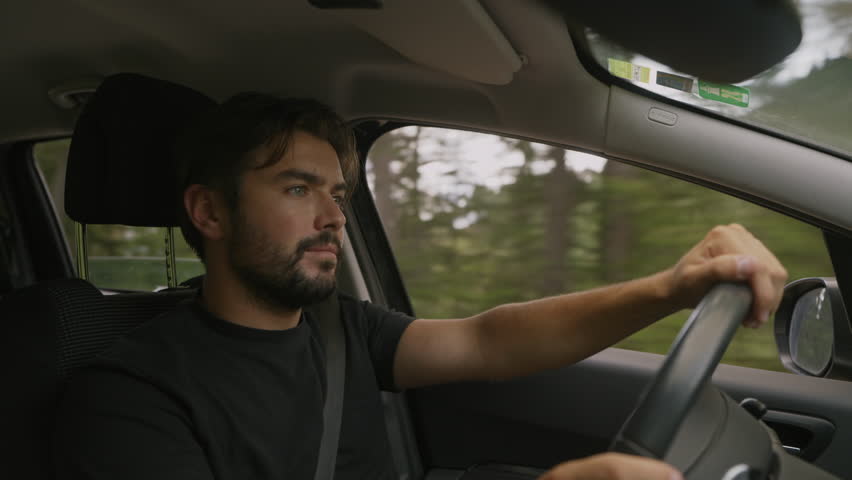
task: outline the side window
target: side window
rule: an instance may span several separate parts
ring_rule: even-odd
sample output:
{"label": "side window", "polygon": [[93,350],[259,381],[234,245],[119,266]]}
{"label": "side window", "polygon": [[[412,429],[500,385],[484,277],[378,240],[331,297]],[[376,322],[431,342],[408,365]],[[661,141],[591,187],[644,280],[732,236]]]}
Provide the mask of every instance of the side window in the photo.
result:
{"label": "side window", "polygon": [[[87,225],[87,244],[89,259],[90,280],[96,285],[103,288],[148,291],[163,288],[167,285],[164,241],[166,234],[166,228],[134,227],[115,225]],[[76,256],[75,233],[74,221],[67,216],[64,207],[64,184],[68,150],[70,143],[68,139],[36,143],[33,147],[33,157],[43,177],[66,237],[72,257]],[[203,273],[203,267],[183,238],[178,229],[175,231],[178,283]]]}
{"label": "side window", "polygon": [[[408,127],[390,132],[376,141],[367,159],[368,181],[418,317],[447,318],[470,315],[502,303],[522,301],[608,284],[647,275],[671,266],[715,225],[736,222],[745,225],[778,256],[793,278],[834,275],[819,229],[748,202],[680,180],[588,154],[491,135],[423,127]],[[722,362],[783,372],[770,328],[740,330]],[[620,342],[616,347],[664,354],[690,312],[679,312]]]}

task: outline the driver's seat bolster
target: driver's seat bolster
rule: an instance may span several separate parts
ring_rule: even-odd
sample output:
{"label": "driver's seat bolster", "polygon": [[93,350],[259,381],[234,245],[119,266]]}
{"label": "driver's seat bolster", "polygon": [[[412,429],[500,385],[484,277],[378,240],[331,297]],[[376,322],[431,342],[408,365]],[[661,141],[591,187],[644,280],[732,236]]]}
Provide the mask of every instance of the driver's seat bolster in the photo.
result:
{"label": "driver's seat bolster", "polygon": [[79,279],[61,279],[14,291],[0,301],[0,372],[5,387],[0,399],[0,409],[3,413],[2,448],[4,461],[0,463],[0,478],[54,479],[50,433],[54,430],[56,409],[63,385],[73,377],[75,371],[135,327],[162,313],[172,309],[181,301],[193,298],[197,290],[187,289],[153,293],[132,293],[117,295],[104,295],[90,283]]}

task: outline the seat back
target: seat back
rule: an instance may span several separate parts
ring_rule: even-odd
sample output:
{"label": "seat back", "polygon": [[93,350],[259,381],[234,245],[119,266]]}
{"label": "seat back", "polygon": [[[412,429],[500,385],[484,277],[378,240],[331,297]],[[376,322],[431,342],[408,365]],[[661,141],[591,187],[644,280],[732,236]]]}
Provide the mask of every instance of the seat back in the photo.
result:
{"label": "seat back", "polygon": [[[11,292],[0,301],[0,377],[5,387],[0,395],[0,478],[31,479],[48,479],[54,476],[51,458],[55,413],[62,388],[77,370],[131,329],[194,296],[195,289],[182,289],[164,292],[104,294],[89,282],[79,279],[63,279],[43,283]],[[66,178],[66,210],[71,218],[81,223],[172,227],[178,224],[175,170],[171,155],[172,144],[179,131],[194,117],[216,104],[202,94],[178,85],[133,74],[121,74],[106,78],[81,113],[72,139]]]}
{"label": "seat back", "polygon": [[17,290],[4,298],[0,307],[0,353],[5,358],[1,368],[5,388],[0,400],[3,423],[2,431],[4,460],[0,465],[0,478],[43,479],[53,478],[51,455],[51,440],[57,403],[63,385],[72,378],[75,371],[131,329],[160,314],[175,307],[181,301],[192,298],[194,292],[190,289],[158,293],[136,293],[105,295],[88,282],[80,279],[60,279]]}

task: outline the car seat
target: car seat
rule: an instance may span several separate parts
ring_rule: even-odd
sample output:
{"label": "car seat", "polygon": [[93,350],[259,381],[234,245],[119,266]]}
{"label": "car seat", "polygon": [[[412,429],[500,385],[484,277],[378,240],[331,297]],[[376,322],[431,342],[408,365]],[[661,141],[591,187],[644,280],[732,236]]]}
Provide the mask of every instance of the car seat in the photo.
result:
{"label": "car seat", "polygon": [[[54,477],[51,455],[56,406],[63,386],[79,368],[129,330],[193,296],[195,289],[173,289],[165,292],[105,293],[84,279],[59,279],[12,291],[0,301],[0,375],[5,385],[0,400],[2,414],[0,478],[45,479]],[[214,101],[195,91],[179,85],[134,74],[119,74],[106,78],[82,111],[72,137],[66,179],[66,211],[71,218],[83,224],[116,224],[134,226],[174,227],[178,224],[176,183],[172,144],[179,131],[197,115],[214,106]]]}

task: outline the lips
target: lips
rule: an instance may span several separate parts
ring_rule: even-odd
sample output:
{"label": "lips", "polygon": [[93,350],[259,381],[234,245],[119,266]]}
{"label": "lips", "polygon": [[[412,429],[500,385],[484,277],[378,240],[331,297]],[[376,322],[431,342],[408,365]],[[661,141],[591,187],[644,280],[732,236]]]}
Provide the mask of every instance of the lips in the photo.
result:
{"label": "lips", "polygon": [[297,251],[303,253],[327,253],[339,257],[341,249],[341,240],[335,236],[331,231],[324,231],[313,237],[302,239],[297,247]]}
{"label": "lips", "polygon": [[335,245],[330,244],[326,245],[322,245],[310,247],[305,250],[308,252],[325,252],[333,254],[338,256],[339,249]]}

